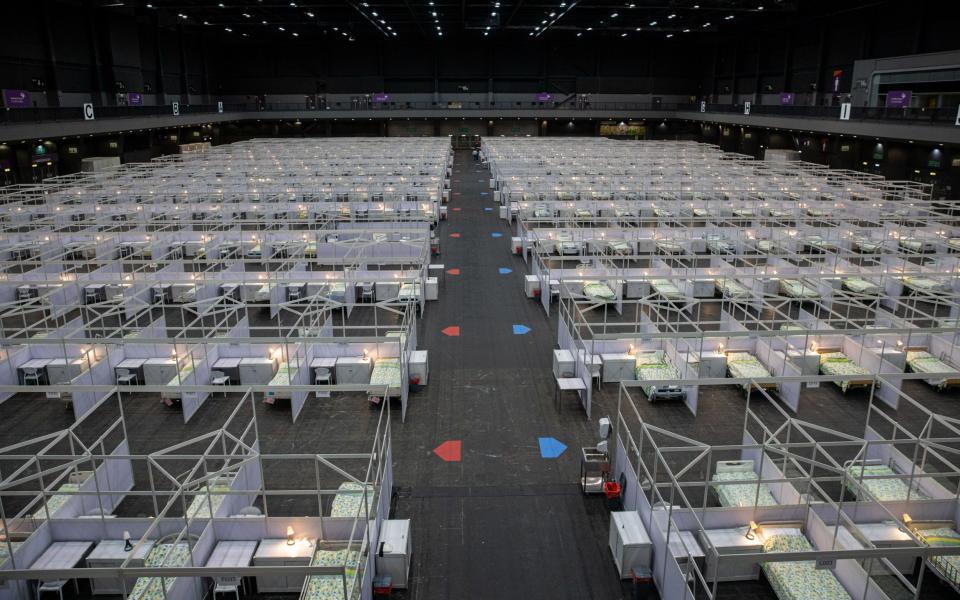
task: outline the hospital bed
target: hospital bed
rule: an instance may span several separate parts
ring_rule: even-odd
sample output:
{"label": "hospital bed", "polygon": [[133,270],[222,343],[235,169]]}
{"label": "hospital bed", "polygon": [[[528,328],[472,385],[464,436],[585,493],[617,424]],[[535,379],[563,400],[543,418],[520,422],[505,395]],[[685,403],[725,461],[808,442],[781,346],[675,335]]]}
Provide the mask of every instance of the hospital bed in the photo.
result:
{"label": "hospital bed", "polygon": [[622,255],[634,254],[633,245],[625,241],[608,241],[607,246],[612,253]]}
{"label": "hospital bed", "polygon": [[908,252],[921,254],[933,252],[935,251],[935,243],[931,240],[916,238],[911,238],[901,238],[898,243],[899,248]]}
{"label": "hospital bed", "polygon": [[650,281],[651,288],[664,299],[671,302],[681,301],[685,298],[680,289],[670,280],[658,278]]}
{"label": "hospital bed", "polygon": [[786,296],[794,299],[803,300],[818,300],[821,296],[815,286],[801,279],[784,278],[780,280],[779,289]]}
{"label": "hospital bed", "polygon": [[761,252],[767,254],[781,254],[783,250],[779,243],[769,240],[757,240],[757,249]]}
{"label": "hospital bed", "polygon": [[656,243],[657,251],[663,254],[671,255],[684,254],[684,247],[680,243],[668,240],[661,240]]}
{"label": "hospital bed", "polygon": [[946,244],[949,252],[955,253],[960,252],[960,237],[952,237],[947,240]]}
{"label": "hospital bed", "polygon": [[[918,526],[914,523],[911,529],[914,534],[929,547],[955,547],[960,546],[960,534],[956,530],[952,521],[941,524],[933,523]],[[929,563],[936,574],[960,594],[960,554],[950,556],[933,556],[928,558]]]}
{"label": "hospital bed", "polygon": [[205,486],[201,486],[191,491],[196,493],[187,509],[186,516],[189,519],[200,518],[212,518],[217,512],[226,497],[227,493],[231,488],[233,476],[224,476],[218,477],[209,482],[209,497]]}
{"label": "hospital bed", "polygon": [[[348,481],[340,484],[331,504],[329,517],[338,517],[353,518],[359,516],[362,520],[368,512],[372,515],[377,510],[373,504],[374,498],[373,486]],[[366,501],[366,509],[363,508]]]}
{"label": "hospital bed", "polygon": [[[773,562],[762,562],[761,566],[772,588],[780,600],[853,600],[831,570],[817,568],[814,560],[807,561]],[[814,549],[801,530],[795,527],[763,527],[763,549],[765,553],[788,552],[813,552]]]}
{"label": "hospital bed", "polygon": [[539,204],[534,207],[533,214],[534,218],[551,218],[555,216],[553,211],[544,204]]}
{"label": "hospital bed", "polygon": [[48,513],[51,517],[55,517],[57,512],[73,497],[80,491],[80,487],[93,475],[93,471],[81,471],[77,470],[69,474],[68,481],[62,484],[58,487],[57,492],[68,492],[66,493],[57,493],[47,496],[46,500],[45,509],[42,499],[38,509],[33,512],[32,518],[36,520],[46,520]]}
{"label": "hospital bed", "polygon": [[268,384],[268,388],[264,393],[264,403],[270,404],[274,404],[277,399],[291,399],[291,394],[289,388],[291,381],[295,379],[298,372],[299,367],[295,366],[291,366],[286,362],[281,362],[278,366],[277,370]]}
{"label": "hospital bed", "polygon": [[821,374],[831,376],[869,376],[861,380],[839,380],[834,382],[844,394],[851,388],[863,387],[868,388],[872,386],[873,380],[869,378],[870,372],[853,361],[838,349],[831,349],[821,348],[817,350],[819,354],[819,370]]}
{"label": "hospital bed", "polygon": [[837,246],[833,241],[827,240],[818,235],[812,235],[805,238],[803,241],[805,248],[809,248],[812,252],[834,252],[837,250]]}
{"label": "hospital bed", "polygon": [[555,248],[556,253],[562,255],[577,255],[581,253],[581,243],[573,240],[573,236],[568,233],[562,233],[557,236]]}
{"label": "hospital bed", "polygon": [[583,281],[582,294],[588,299],[595,302],[611,302],[616,300],[616,294],[605,282],[595,281]]}
{"label": "hospital bed", "polygon": [[418,301],[420,297],[420,285],[417,283],[408,282],[401,285],[397,296],[397,299],[401,301],[412,302]]}
{"label": "hospital bed", "polygon": [[720,278],[715,281],[715,286],[721,295],[726,298],[733,300],[740,300],[752,298],[752,291],[737,280],[733,278]]}
{"label": "hospital bed", "polygon": [[905,289],[914,293],[922,293],[933,294],[946,292],[948,288],[947,284],[943,281],[927,277],[919,276],[903,276],[901,279]]}
{"label": "hospital bed", "polygon": [[[647,353],[638,353],[635,362],[635,375],[637,380],[659,380],[672,379],[679,380],[680,376],[677,370],[667,359],[663,350]],[[679,385],[660,384],[644,386],[643,388],[650,402],[654,402],[660,399],[686,399],[686,393]]]}
{"label": "hospital bed", "polygon": [[590,210],[583,208],[578,208],[574,210],[574,217],[578,219],[588,219],[593,218],[593,214]]}
{"label": "hospital bed", "polygon": [[867,279],[857,276],[853,276],[842,279],[842,285],[843,289],[856,294],[874,297],[880,295],[881,289],[879,285]]}
{"label": "hospital bed", "polygon": [[[727,360],[726,364],[728,373],[732,378],[744,379],[751,378],[768,378],[773,376],[768,370],[752,353],[741,351],[727,351],[726,356]],[[777,384],[772,382],[758,382],[753,385],[759,389],[777,390]],[[750,383],[742,384],[742,388],[745,393],[750,389]]]}
{"label": "hospital bed", "polygon": [[[907,479],[899,478],[901,474],[888,465],[879,460],[869,460],[865,461],[849,461],[843,464],[849,478],[860,483],[863,488],[879,501],[886,502],[893,502],[906,501],[909,493],[910,500],[926,500],[930,497],[922,491],[914,483],[912,491]],[[848,490],[856,495],[857,490],[852,481],[847,481],[846,486]]]}
{"label": "hospital bed", "polygon": [[907,348],[906,353],[906,365],[913,373],[936,374],[941,376],[925,379],[926,383],[940,390],[960,385],[960,372],[955,368],[921,348]]}
{"label": "hospital bed", "polygon": [[753,218],[756,216],[756,212],[752,209],[748,208],[737,208],[732,210],[733,217],[744,218]]}
{"label": "hospital bed", "polygon": [[[144,567],[179,567],[184,566],[190,561],[190,551],[188,542],[170,543],[157,542],[153,547],[144,560]],[[141,577],[136,580],[132,589],[128,596],[128,600],[163,600],[176,581],[175,577]]]}
{"label": "hospital bed", "polygon": [[754,460],[737,460],[735,461],[718,461],[711,480],[721,506],[728,507],[771,506],[778,504],[772,495],[766,483],[758,483],[759,478],[754,468]]}
{"label": "hospital bed", "polygon": [[853,251],[866,254],[875,254],[883,252],[883,241],[875,241],[868,238],[857,238],[852,241],[851,246]]}
{"label": "hospital bed", "polygon": [[725,239],[717,237],[709,237],[706,242],[706,246],[709,251],[716,254],[730,254],[735,253],[735,245]]}
{"label": "hospital bed", "polygon": [[161,401],[168,406],[172,406],[174,402],[181,400],[181,395],[180,388],[184,379],[185,379],[193,372],[194,368],[193,363],[186,365],[183,369],[178,371],[166,385],[166,389],[161,392]]}
{"label": "hospital bed", "polygon": [[[396,358],[379,358],[374,361],[374,365],[370,377],[370,385],[381,386],[387,386],[387,397],[399,394],[399,389],[402,383],[401,378],[402,372],[400,360]],[[383,398],[378,391],[372,391],[368,393],[368,400],[377,405]]]}
{"label": "hospital bed", "polygon": [[659,218],[672,218],[675,216],[673,212],[667,209],[656,207],[654,207],[653,210],[654,215]]}
{"label": "hospital bed", "polygon": [[347,600],[356,597],[354,586],[356,567],[360,558],[360,551],[341,549],[337,550],[329,549],[319,544],[311,561],[311,566],[337,567],[343,567],[346,580],[346,595],[344,591],[344,578],[340,575],[313,575],[308,578],[304,587],[301,600]]}
{"label": "hospital bed", "polygon": [[702,208],[694,208],[692,212],[693,216],[699,218],[708,218],[712,216],[711,212],[709,210]]}

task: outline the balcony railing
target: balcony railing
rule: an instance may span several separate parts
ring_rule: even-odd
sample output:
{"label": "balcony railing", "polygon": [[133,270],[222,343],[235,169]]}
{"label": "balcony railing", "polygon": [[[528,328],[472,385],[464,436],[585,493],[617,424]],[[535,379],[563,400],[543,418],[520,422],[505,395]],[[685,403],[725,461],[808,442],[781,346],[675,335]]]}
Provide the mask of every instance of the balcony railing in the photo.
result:
{"label": "balcony railing", "polygon": [[[388,111],[423,110],[457,111],[478,116],[490,111],[517,110],[531,113],[531,117],[541,116],[543,111],[559,111],[572,114],[589,111],[609,113],[609,118],[629,117],[628,112],[650,112],[667,117],[676,112],[701,112],[700,104],[678,103],[594,102],[585,103],[557,102],[360,102],[331,103],[315,107],[306,103],[224,104],[222,112],[259,114],[275,112],[302,112],[311,113],[347,111],[377,113]],[[945,126],[953,126],[957,118],[957,108],[910,108],[852,107],[850,121],[904,122]],[[80,121],[84,119],[82,108],[76,106],[51,108],[12,108],[0,109],[0,124],[18,124],[69,121]],[[752,104],[750,116],[774,116],[792,118],[839,119],[840,106],[789,106]],[[168,105],[148,106],[95,106],[95,115],[98,120],[106,119],[161,116],[173,116],[172,106]],[[217,104],[179,104],[179,115],[217,114],[219,110]],[[729,115],[745,113],[743,105],[707,104],[704,114]]]}

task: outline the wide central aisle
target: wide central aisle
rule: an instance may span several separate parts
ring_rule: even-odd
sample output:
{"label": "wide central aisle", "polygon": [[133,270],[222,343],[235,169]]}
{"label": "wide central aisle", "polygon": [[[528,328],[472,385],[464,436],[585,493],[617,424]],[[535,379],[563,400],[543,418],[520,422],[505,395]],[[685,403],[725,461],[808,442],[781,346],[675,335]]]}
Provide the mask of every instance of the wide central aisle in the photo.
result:
{"label": "wide central aisle", "polygon": [[[393,424],[396,493],[394,518],[412,518],[414,549],[410,599],[610,599],[624,596],[606,541],[609,515],[600,497],[584,497],[578,485],[580,447],[596,444],[595,427],[571,398],[557,412],[551,365],[557,318],[548,319],[539,303],[525,298],[523,290],[524,263],[509,252],[510,229],[499,217],[489,186],[489,172],[466,151],[459,151],[454,164],[448,219],[439,228],[442,255],[433,259],[446,267],[439,301],[432,304],[419,328],[418,338],[430,354],[429,386],[412,396],[406,424]],[[594,407],[596,417],[607,414],[611,408],[602,404]],[[567,448],[554,457],[563,447],[542,438],[552,438]]]}

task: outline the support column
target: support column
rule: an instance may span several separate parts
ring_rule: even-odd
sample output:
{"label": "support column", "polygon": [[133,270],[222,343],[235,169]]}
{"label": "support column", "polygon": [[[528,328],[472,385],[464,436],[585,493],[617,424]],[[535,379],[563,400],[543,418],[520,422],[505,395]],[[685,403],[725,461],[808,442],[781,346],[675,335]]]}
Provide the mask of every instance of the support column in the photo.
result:
{"label": "support column", "polygon": [[84,17],[86,21],[85,25],[87,29],[89,49],[88,48],[91,65],[91,102],[95,105],[104,105],[104,100],[103,93],[102,68],[98,43],[98,39],[96,25],[95,6],[91,0],[84,0],[83,5]]}

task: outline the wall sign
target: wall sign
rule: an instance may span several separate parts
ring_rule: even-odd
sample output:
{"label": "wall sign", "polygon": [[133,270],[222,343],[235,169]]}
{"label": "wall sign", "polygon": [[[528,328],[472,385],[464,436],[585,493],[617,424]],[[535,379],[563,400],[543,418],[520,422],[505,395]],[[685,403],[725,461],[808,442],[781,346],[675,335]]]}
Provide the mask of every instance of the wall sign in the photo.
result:
{"label": "wall sign", "polygon": [[552,101],[553,97],[552,98],[552,94],[543,92],[542,93],[538,93],[536,96],[537,101],[542,102],[547,102]]}
{"label": "wall sign", "polygon": [[750,115],[751,107],[751,102],[745,100],[744,105],[744,115]]}
{"label": "wall sign", "polygon": [[223,113],[223,103],[222,101],[218,101],[217,104],[218,113]]}
{"label": "wall sign", "polygon": [[128,92],[127,95],[127,104],[130,106],[143,106],[143,97],[141,93],[135,92]]}
{"label": "wall sign", "polygon": [[[700,104],[700,112],[705,114],[707,105],[706,101],[701,101]],[[960,124],[960,113],[958,113],[958,124]]]}
{"label": "wall sign", "polygon": [[912,91],[906,90],[900,90],[896,91],[889,91],[886,96],[886,107],[891,108],[905,108],[909,107],[912,99]]}
{"label": "wall sign", "polygon": [[816,560],[815,569],[822,570],[834,570],[836,566],[836,558],[817,558]]}
{"label": "wall sign", "polygon": [[172,105],[172,114],[175,116],[179,116],[180,112],[180,107],[179,102],[173,102]]}
{"label": "wall sign", "polygon": [[840,113],[840,120],[848,120],[850,119],[852,104],[850,103],[842,103]]}
{"label": "wall sign", "polygon": [[23,90],[11,90],[3,89],[4,106],[8,108],[23,108],[31,106],[31,96],[29,91]]}
{"label": "wall sign", "polygon": [[92,103],[84,103],[82,108],[83,114],[85,120],[94,120],[95,118],[94,108]]}
{"label": "wall sign", "polygon": [[956,126],[960,126],[960,106],[958,106],[958,110],[955,123]]}
{"label": "wall sign", "polygon": [[833,92],[839,92],[840,86],[840,82],[843,72],[841,69],[833,69]]}
{"label": "wall sign", "polygon": [[795,93],[784,92],[779,94],[779,101],[780,105],[793,105],[795,101]]}
{"label": "wall sign", "polygon": [[390,95],[386,93],[377,93],[372,96],[372,102],[386,102],[390,101]]}

